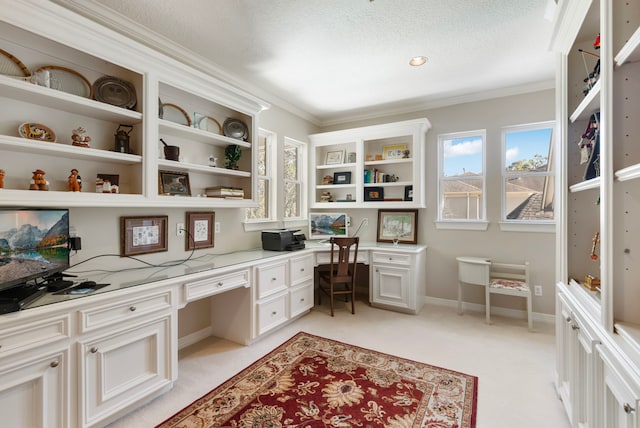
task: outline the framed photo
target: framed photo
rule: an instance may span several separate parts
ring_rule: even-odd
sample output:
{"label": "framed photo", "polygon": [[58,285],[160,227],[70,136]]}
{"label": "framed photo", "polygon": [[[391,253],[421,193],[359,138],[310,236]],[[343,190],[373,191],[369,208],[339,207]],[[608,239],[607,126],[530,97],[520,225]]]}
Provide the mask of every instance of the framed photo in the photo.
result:
{"label": "framed photo", "polygon": [[382,187],[365,187],[364,192],[364,200],[367,201],[383,201],[384,199],[384,188]]}
{"label": "framed photo", "polygon": [[344,156],[344,152],[343,150],[340,150],[336,151],[330,151],[326,152],[325,165],[331,165],[342,164],[343,162]]}
{"label": "framed photo", "polygon": [[309,239],[328,239],[332,237],[348,237],[347,213],[343,213],[309,212]]}
{"label": "framed photo", "polygon": [[163,252],[168,250],[167,238],[168,230],[168,216],[137,216],[135,217],[121,217],[121,249],[120,253],[121,257],[138,255],[142,254],[158,252]]}
{"label": "framed photo", "polygon": [[335,172],[334,175],[333,179],[333,183],[334,185],[339,184],[350,184],[351,182],[351,172]]}
{"label": "framed photo", "polygon": [[187,232],[185,238],[185,249],[189,250],[214,247],[214,234],[215,212],[187,212],[186,216]]}
{"label": "framed photo", "polygon": [[404,189],[404,196],[403,200],[406,201],[413,201],[413,185],[406,185]]}
{"label": "framed photo", "polygon": [[387,160],[388,159],[403,159],[403,154],[406,149],[406,144],[401,144],[399,145],[388,145],[383,147],[383,159]]}
{"label": "framed photo", "polygon": [[191,196],[191,192],[188,173],[184,172],[166,171],[159,171],[159,193],[166,195]]}
{"label": "framed photo", "polygon": [[383,242],[417,244],[418,210],[392,210],[380,209],[378,211],[377,242]]}

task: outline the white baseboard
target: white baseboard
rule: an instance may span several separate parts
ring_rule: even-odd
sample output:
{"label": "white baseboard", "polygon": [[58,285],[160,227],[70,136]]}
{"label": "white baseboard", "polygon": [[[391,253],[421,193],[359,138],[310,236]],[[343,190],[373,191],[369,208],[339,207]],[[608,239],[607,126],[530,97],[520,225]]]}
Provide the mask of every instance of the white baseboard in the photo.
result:
{"label": "white baseboard", "polygon": [[[509,318],[522,319],[526,319],[527,316],[526,311],[504,308],[492,306],[491,313],[492,314]],[[425,303],[435,305],[453,308],[457,310],[457,300],[452,300],[425,296]],[[550,324],[554,324],[556,319],[555,315],[533,312],[533,320]],[[485,313],[485,305],[465,302],[463,302],[463,310],[468,311]]]}
{"label": "white baseboard", "polygon": [[179,350],[203,340],[212,335],[212,330],[211,326],[205,328],[195,332],[179,338],[178,341],[178,348]]}

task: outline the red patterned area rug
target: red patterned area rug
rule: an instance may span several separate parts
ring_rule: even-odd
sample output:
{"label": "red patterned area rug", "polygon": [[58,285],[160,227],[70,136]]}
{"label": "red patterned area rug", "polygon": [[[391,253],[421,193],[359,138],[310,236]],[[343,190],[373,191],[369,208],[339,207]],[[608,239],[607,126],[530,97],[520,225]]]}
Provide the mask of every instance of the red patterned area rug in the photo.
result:
{"label": "red patterned area rug", "polygon": [[273,351],[162,423],[157,427],[217,427],[260,428],[379,427],[402,428],[416,427],[433,428],[475,428],[477,397],[477,377],[385,354],[305,333],[298,333]]}

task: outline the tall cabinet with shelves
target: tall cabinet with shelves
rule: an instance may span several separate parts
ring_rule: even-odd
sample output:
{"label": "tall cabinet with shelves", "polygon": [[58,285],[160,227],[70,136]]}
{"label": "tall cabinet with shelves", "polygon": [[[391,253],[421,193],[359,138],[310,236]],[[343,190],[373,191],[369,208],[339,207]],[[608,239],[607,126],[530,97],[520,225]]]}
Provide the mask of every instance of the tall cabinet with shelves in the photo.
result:
{"label": "tall cabinet with shelves", "polygon": [[[89,85],[67,75],[51,75],[50,87],[32,83],[35,79],[23,78],[12,72],[0,74],[0,148],[3,153],[0,168],[5,170],[4,188],[0,193],[0,205],[51,206],[125,206],[242,207],[255,205],[254,153],[251,149],[257,136],[259,112],[269,106],[262,101],[212,77],[92,22],[54,3],[40,0],[17,1],[11,0],[0,18],[0,48],[18,58],[31,73],[43,66],[52,65],[75,71],[84,77]],[[95,81],[106,76],[125,82],[135,90],[135,105],[119,106],[108,99],[89,94]],[[189,175],[191,196],[167,197],[158,178],[160,170]],[[17,127],[24,122],[42,124],[56,132],[56,142],[33,140],[20,137]],[[241,199],[202,198],[206,188],[219,186],[242,188],[245,196]],[[95,182],[98,174],[118,175],[119,194],[97,193]],[[29,191],[31,173],[37,169],[45,170],[49,191]],[[246,126],[246,134],[238,138],[227,137],[222,127],[226,119],[235,119]],[[225,150],[226,146],[239,146],[242,153],[237,169],[225,169]],[[122,124],[129,129],[129,154],[115,150],[115,135]],[[72,130],[82,126],[91,138],[90,147],[72,146]],[[83,186],[81,192],[68,192],[67,179],[72,169],[79,170]],[[161,139],[180,148],[180,160],[173,161],[164,158]],[[160,111],[161,104],[170,104],[184,110],[185,118]],[[210,157],[215,158],[217,165],[211,166]]]}
{"label": "tall cabinet with shelves", "polygon": [[[637,268],[637,255],[639,251],[640,227],[636,219],[640,208],[640,147],[637,143],[640,136],[640,24],[640,3],[620,0],[558,1],[552,47],[558,54],[557,116],[562,142],[557,163],[560,174],[557,186],[561,209],[557,251],[559,257],[557,269],[557,351],[556,385],[574,426],[639,427],[640,384],[640,313],[637,309],[640,299],[640,273]],[[590,120],[596,123],[598,138],[592,152],[582,151]],[[588,81],[599,59],[599,74],[596,81]],[[623,394],[617,386],[620,382],[627,386]],[[585,330],[589,330],[589,341],[582,340]],[[593,45],[599,37],[599,50]]]}
{"label": "tall cabinet with shelves", "polygon": [[311,148],[310,153],[310,208],[379,208],[390,207],[392,201],[394,207],[425,208],[425,186],[424,181],[425,155],[425,136],[431,125],[426,118],[310,135]]}

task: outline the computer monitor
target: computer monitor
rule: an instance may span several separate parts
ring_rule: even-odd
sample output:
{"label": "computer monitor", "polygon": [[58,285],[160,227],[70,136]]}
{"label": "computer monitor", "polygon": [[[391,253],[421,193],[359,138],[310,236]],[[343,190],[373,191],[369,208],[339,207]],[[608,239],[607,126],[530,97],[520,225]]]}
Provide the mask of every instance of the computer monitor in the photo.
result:
{"label": "computer monitor", "polygon": [[309,239],[322,239],[326,240],[332,237],[348,237],[347,214],[345,213],[334,213],[318,212],[309,214]]}

